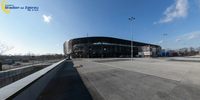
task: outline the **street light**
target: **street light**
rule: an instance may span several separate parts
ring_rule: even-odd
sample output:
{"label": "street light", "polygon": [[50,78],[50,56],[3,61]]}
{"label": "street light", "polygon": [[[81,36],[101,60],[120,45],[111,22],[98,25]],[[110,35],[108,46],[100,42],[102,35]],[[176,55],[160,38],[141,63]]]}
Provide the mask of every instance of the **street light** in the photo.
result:
{"label": "street light", "polygon": [[89,52],[90,54],[89,45],[88,32],[87,34],[87,58],[89,58]]}
{"label": "street light", "polygon": [[128,20],[130,21],[130,25],[131,35],[131,61],[133,61],[133,34],[132,30],[133,22],[135,19],[134,17],[129,17]]}
{"label": "street light", "polygon": [[163,34],[164,40],[163,40],[165,43],[164,52],[164,56],[166,56],[167,53],[165,52],[167,51],[166,48],[166,44],[165,40],[166,42],[166,37],[169,35],[166,33]]}

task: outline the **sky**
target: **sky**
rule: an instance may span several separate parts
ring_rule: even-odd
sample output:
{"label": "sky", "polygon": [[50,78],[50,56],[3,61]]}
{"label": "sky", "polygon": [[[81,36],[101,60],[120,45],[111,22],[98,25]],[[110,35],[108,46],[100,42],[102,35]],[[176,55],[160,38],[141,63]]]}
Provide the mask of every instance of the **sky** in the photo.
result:
{"label": "sky", "polygon": [[[143,42],[161,45],[164,48],[176,49],[184,47],[200,47],[200,0],[55,0],[6,0],[6,4],[11,4],[15,6],[24,7],[26,6],[31,7],[39,7],[38,11],[27,11],[27,9],[10,9],[10,13],[5,13],[2,8],[2,4],[4,0],[0,0],[1,5],[0,12],[0,46],[2,45],[7,47],[10,49],[3,54],[26,54],[30,53],[34,54],[63,53],[63,44],[64,42],[73,38],[83,37],[90,36],[105,36],[131,40],[131,29],[133,34],[133,40]],[[134,17],[135,19],[132,23],[127,19],[130,17]]]}

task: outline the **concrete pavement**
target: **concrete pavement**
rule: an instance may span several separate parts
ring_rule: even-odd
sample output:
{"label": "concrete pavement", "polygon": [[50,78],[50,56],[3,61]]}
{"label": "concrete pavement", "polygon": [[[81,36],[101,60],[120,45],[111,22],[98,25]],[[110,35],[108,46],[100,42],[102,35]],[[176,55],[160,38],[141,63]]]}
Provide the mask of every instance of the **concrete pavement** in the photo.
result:
{"label": "concrete pavement", "polygon": [[[150,59],[140,58],[136,59],[132,62],[128,60],[107,59],[101,60],[103,59],[78,59],[74,60],[75,66],[79,65],[83,65],[83,67],[77,68],[80,75],[84,81],[85,84],[88,88],[94,99],[99,100],[103,100],[101,99],[108,100],[199,100],[200,96],[200,63],[186,62],[182,62],[172,61],[157,59]],[[95,96],[99,96],[96,99]]]}

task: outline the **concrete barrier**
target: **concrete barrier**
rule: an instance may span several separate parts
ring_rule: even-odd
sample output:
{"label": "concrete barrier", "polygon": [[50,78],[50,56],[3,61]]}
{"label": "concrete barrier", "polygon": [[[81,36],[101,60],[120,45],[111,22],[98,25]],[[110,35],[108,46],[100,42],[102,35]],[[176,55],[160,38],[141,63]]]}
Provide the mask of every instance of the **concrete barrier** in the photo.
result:
{"label": "concrete barrier", "polygon": [[33,73],[35,73],[35,72],[40,70],[50,65],[50,64],[45,63],[43,64],[38,64],[25,66],[21,67],[8,70],[2,71],[0,71],[0,88],[5,86],[16,81],[25,77]]}
{"label": "concrete barrier", "polygon": [[37,99],[38,96],[42,91],[51,79],[62,66],[62,63],[66,60],[62,60],[58,62],[43,69],[28,76],[13,83],[2,88],[0,88],[0,100],[10,99],[17,100],[33,100]]}

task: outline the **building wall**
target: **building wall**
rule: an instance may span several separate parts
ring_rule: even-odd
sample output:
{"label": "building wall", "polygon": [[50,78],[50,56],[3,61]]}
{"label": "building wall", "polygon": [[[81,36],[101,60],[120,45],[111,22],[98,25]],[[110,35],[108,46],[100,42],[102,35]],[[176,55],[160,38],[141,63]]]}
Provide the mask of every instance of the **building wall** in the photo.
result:
{"label": "building wall", "polygon": [[[69,55],[74,58],[97,58],[114,57],[131,57],[131,45],[130,47],[131,41],[119,39],[106,37],[84,37],[86,38],[81,38],[73,39],[69,41],[64,43],[64,51],[65,55]],[[141,47],[147,45],[151,47],[150,49],[152,49],[154,46],[154,51],[158,49],[156,48],[160,48],[160,46],[154,45],[138,42],[133,41],[133,55],[134,57],[138,55],[138,54],[141,49]],[[149,51],[155,55],[156,53],[152,52],[152,50]]]}

